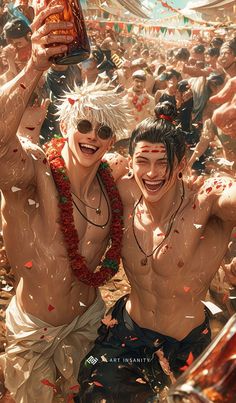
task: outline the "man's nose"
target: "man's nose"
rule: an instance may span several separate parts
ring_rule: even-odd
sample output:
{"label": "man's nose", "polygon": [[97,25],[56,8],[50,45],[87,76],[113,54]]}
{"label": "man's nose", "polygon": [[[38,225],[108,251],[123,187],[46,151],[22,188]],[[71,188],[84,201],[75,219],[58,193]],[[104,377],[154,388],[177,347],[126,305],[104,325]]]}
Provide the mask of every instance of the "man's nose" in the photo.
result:
{"label": "man's nose", "polygon": [[97,135],[95,130],[93,127],[92,130],[87,134],[89,135],[87,135],[90,140],[96,140]]}

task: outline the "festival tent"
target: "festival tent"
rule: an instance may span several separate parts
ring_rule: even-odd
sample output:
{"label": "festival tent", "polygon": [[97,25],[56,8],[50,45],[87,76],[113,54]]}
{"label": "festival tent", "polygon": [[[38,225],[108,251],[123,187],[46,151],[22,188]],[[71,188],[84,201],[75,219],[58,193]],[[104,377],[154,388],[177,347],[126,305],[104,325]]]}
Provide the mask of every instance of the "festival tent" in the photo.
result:
{"label": "festival tent", "polygon": [[197,2],[195,1],[191,1],[187,4],[186,9],[194,10],[201,13],[203,18],[206,20],[217,21],[227,20],[231,20],[232,22],[236,22],[236,0],[201,0]]}

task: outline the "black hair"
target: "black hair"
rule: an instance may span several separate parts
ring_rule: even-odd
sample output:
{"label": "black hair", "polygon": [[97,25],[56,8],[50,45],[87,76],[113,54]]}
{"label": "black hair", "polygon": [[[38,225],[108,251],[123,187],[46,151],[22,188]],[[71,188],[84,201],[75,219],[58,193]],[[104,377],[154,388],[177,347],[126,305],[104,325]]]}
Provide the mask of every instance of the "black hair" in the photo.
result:
{"label": "black hair", "polygon": [[212,57],[219,56],[220,52],[219,48],[211,47],[206,51],[206,54]]}
{"label": "black hair", "polygon": [[236,55],[236,37],[234,37],[234,38],[224,43],[224,45],[228,45],[228,46],[232,51],[235,57]]}
{"label": "black hair", "polygon": [[[136,144],[141,141],[146,141],[153,144],[158,143],[164,143],[166,150],[169,169],[169,179],[173,172],[174,162],[175,156],[179,163],[185,155],[186,147],[184,133],[179,127],[176,127],[172,120],[175,119],[177,113],[174,104],[168,101],[156,104],[155,111],[156,118],[147,118],[140,123],[132,133],[129,145],[129,152],[130,156],[133,156]],[[164,114],[165,118],[162,117]]]}
{"label": "black hair", "polygon": [[203,54],[205,52],[205,48],[204,45],[200,44],[195,46],[191,49],[196,53],[199,54]]}
{"label": "black hair", "polygon": [[190,55],[190,53],[188,49],[186,48],[181,48],[177,50],[175,54],[175,58],[176,60],[187,61],[189,59]]}
{"label": "black hair", "polygon": [[219,37],[214,37],[216,38],[213,38],[210,45],[214,47],[217,46],[221,47],[224,42],[224,41],[223,39]]}
{"label": "black hair", "polygon": [[18,19],[14,19],[9,21],[5,24],[3,29],[4,35],[6,39],[15,39],[25,37],[30,33],[32,33],[30,26],[23,20],[19,18]]}

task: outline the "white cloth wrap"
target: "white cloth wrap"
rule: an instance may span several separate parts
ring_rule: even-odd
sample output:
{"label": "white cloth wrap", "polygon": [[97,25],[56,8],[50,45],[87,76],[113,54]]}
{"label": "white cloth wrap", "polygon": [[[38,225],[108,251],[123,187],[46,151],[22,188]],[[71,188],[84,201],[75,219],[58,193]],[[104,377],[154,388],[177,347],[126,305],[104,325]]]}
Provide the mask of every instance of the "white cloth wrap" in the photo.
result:
{"label": "white cloth wrap", "polygon": [[42,381],[47,380],[53,384],[55,384],[59,372],[62,376],[62,383],[60,386],[63,392],[64,396],[70,394],[76,391],[77,379],[80,364],[82,360],[92,347],[93,343],[97,336],[97,330],[105,311],[105,305],[99,292],[95,301],[82,316],[76,317],[71,323],[55,327],[33,316],[22,311],[18,305],[15,297],[12,298],[6,313],[7,337],[7,343],[6,352],[4,355],[5,383],[6,387],[11,393],[17,403],[48,403],[53,402],[55,394],[52,387],[45,385]]}

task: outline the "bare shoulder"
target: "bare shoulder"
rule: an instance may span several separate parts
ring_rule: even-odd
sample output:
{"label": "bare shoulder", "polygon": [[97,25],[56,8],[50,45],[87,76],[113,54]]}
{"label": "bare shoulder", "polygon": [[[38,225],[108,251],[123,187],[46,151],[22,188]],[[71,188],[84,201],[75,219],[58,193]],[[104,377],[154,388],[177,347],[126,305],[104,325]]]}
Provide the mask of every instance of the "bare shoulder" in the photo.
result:
{"label": "bare shoulder", "polygon": [[129,205],[134,203],[140,196],[140,191],[134,179],[130,179],[127,175],[125,175],[117,181],[117,185],[122,201],[124,205]]}
{"label": "bare shoulder", "polygon": [[216,176],[207,178],[199,187],[198,192],[197,190],[198,195],[206,200],[213,201],[214,201],[218,198],[225,192],[226,192],[234,186],[236,185],[236,181],[233,177],[225,175],[221,175],[223,176]]}
{"label": "bare shoulder", "polygon": [[115,152],[116,153],[107,153],[105,156],[105,158],[109,164],[110,168],[111,168],[113,177],[115,181],[116,181],[123,176],[128,172],[128,162],[127,158],[126,158],[120,154]]}

